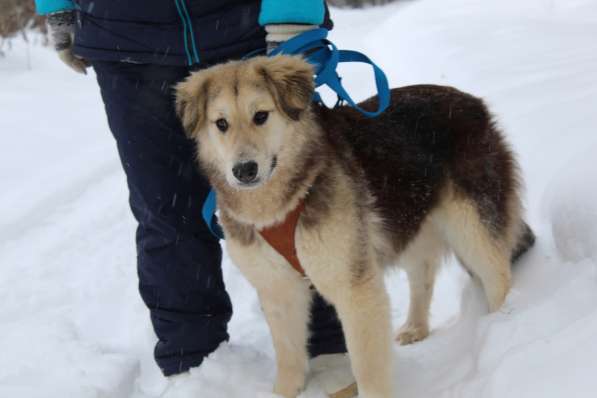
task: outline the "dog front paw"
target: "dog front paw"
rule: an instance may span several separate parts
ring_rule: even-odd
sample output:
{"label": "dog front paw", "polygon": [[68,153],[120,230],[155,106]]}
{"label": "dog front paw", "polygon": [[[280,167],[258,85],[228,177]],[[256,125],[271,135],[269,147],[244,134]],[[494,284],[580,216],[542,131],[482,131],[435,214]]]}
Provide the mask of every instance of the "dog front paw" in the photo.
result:
{"label": "dog front paw", "polygon": [[406,345],[411,344],[424,339],[429,335],[429,327],[422,325],[415,325],[407,323],[400,328],[396,339],[400,345]]}
{"label": "dog front paw", "polygon": [[279,370],[279,371],[274,388],[274,393],[281,396],[285,398],[296,398],[304,387],[305,381],[305,372],[301,372],[288,370]]}

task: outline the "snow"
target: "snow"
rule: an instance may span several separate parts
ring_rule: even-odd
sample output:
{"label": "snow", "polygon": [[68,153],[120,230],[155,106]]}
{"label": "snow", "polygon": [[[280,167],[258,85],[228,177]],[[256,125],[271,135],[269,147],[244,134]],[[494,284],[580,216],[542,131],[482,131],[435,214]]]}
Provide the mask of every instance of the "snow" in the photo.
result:
{"label": "snow", "polygon": [[[593,157],[597,150],[597,116],[594,111],[597,81],[597,3],[590,0],[552,1],[421,0],[356,11],[333,10],[336,28],[331,37],[341,47],[362,50],[384,67],[393,86],[418,83],[449,84],[486,98],[519,157],[526,183],[528,220],[538,235],[538,244],[515,268],[514,287],[502,311],[486,315],[481,292],[452,261],[446,266],[439,279],[432,307],[432,334],[423,342],[395,349],[397,391],[400,397],[593,397],[597,388],[597,305],[597,170]],[[133,220],[128,209],[125,181],[108,128],[94,76],[78,76],[62,65],[48,47],[16,40],[0,61],[0,129],[4,140],[0,150],[0,177],[4,185],[0,200],[0,396],[102,398],[269,397],[275,373],[273,347],[254,292],[226,258],[224,264],[225,278],[236,311],[229,328],[232,338],[189,374],[166,381],[151,359],[154,340],[146,310],[137,293]],[[409,291],[402,272],[388,274],[396,328],[404,320]],[[358,74],[371,72],[360,67],[345,67],[344,84],[361,100],[373,92],[373,81]],[[322,397],[319,387],[311,382],[301,398]]]}

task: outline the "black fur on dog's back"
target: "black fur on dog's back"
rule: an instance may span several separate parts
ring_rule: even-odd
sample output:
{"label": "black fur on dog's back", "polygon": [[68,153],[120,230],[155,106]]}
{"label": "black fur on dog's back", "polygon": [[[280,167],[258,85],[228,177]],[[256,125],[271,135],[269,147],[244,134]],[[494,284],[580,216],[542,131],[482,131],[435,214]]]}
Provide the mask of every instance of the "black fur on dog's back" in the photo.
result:
{"label": "black fur on dog's back", "polygon": [[[345,157],[346,149],[355,155],[353,160],[362,167],[388,231],[392,234],[395,246],[402,248],[414,237],[426,215],[437,205],[443,188],[451,180],[456,191],[474,202],[485,225],[496,235],[502,234],[508,223],[508,202],[519,193],[517,166],[512,154],[492,120],[482,100],[450,87],[427,85],[416,85],[391,90],[391,106],[378,118],[367,118],[351,107],[341,107],[331,110],[317,106],[316,113],[338,158]],[[377,107],[377,97],[361,103],[364,108],[371,109]]]}

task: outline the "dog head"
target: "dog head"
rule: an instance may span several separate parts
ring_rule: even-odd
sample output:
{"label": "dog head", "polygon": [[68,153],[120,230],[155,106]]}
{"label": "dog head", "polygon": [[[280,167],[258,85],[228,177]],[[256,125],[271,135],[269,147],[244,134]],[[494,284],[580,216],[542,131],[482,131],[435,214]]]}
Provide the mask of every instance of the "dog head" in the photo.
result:
{"label": "dog head", "polygon": [[306,120],[310,119],[310,106],[314,89],[312,66],[300,57],[278,56],[274,57],[258,57],[245,61],[234,61],[193,73],[183,82],[176,86],[176,109],[187,135],[197,143],[199,159],[211,178],[216,178],[237,189],[255,189],[267,183],[282,163],[291,164],[304,140],[300,133]]}

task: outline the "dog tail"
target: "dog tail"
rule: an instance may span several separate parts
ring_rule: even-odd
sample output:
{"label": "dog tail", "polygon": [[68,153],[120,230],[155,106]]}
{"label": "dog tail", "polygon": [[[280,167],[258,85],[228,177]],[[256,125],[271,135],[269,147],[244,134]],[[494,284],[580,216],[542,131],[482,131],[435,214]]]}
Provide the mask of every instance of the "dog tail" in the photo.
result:
{"label": "dog tail", "polygon": [[535,234],[526,222],[523,222],[522,229],[517,243],[512,252],[511,256],[511,260],[512,264],[515,264],[534,244],[536,240]]}

